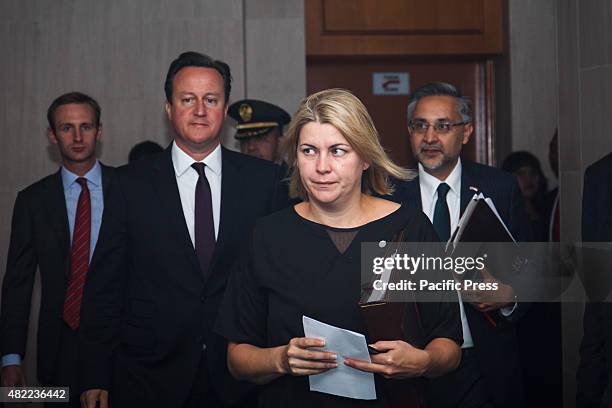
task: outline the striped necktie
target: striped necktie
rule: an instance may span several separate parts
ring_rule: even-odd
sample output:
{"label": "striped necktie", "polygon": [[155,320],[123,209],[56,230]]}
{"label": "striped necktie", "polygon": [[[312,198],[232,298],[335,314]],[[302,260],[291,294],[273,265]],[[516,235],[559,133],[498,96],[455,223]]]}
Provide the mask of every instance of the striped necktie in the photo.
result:
{"label": "striped necktie", "polygon": [[85,177],[81,177],[76,180],[81,185],[81,192],[79,196],[76,213],[74,227],[70,261],[70,277],[64,304],[63,318],[68,325],[74,330],[78,329],[80,320],[80,309],[84,284],[89,265],[91,234],[91,207],[90,194]]}

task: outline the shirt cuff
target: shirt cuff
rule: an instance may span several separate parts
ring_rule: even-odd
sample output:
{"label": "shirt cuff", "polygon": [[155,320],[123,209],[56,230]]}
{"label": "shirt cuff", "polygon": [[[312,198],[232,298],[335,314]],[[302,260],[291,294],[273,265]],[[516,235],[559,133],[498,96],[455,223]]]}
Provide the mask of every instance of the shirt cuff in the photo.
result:
{"label": "shirt cuff", "polygon": [[503,317],[509,317],[515,310],[518,304],[517,302],[514,302],[512,305],[506,306],[500,308],[500,312]]}
{"label": "shirt cuff", "polygon": [[2,360],[1,364],[2,368],[3,368],[10,365],[21,365],[22,361],[21,356],[18,354],[8,354],[3,356],[2,355]]}

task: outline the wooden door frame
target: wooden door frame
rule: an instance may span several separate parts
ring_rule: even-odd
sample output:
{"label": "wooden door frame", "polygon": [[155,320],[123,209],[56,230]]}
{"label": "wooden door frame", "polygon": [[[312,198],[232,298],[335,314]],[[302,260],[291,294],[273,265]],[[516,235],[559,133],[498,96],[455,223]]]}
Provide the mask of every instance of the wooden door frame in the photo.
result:
{"label": "wooden door frame", "polygon": [[474,135],[475,139],[476,158],[478,162],[492,166],[496,166],[495,152],[495,143],[494,136],[496,125],[495,117],[496,113],[495,108],[495,77],[494,64],[492,60],[488,59],[481,64],[479,74],[477,77],[477,92],[474,103],[485,108],[478,112],[478,118],[473,119],[481,126],[476,126]]}

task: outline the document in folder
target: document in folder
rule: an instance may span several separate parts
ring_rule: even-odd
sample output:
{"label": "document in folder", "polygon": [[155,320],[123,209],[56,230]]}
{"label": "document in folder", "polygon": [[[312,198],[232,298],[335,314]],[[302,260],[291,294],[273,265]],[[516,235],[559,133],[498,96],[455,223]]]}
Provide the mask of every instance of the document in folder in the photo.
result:
{"label": "document in folder", "polygon": [[400,302],[375,302],[373,303],[364,303],[360,304],[361,314],[365,324],[367,335],[368,343],[374,343],[378,341],[385,341],[402,340],[405,336],[404,331],[406,303]]}
{"label": "document in folder", "polygon": [[[501,218],[492,200],[484,197],[482,193],[476,193],[473,197],[459,220],[457,228],[447,244],[447,251],[456,256],[477,256],[477,253],[484,253],[488,255],[487,264],[488,270],[496,278],[504,282],[509,282],[520,272],[527,261],[518,244],[513,246],[500,246],[495,243],[516,243],[515,239]],[[462,278],[467,279],[482,278],[479,274],[463,274]],[[476,243],[466,245],[459,247],[459,243]],[[510,247],[515,249],[509,251]]]}
{"label": "document in folder", "polygon": [[[374,343],[380,340],[404,340],[406,336],[405,331],[409,330],[413,332],[413,337],[422,343],[421,330],[417,323],[421,319],[414,314],[418,314],[416,305],[412,303],[394,302],[368,302],[359,304],[366,329],[368,343]],[[422,378],[402,379],[383,379],[381,382],[385,399],[390,408],[401,408],[405,407],[420,408],[425,408],[425,391],[426,381]],[[407,322],[412,322],[414,326],[406,327]]]}
{"label": "document in folder", "polygon": [[459,242],[516,242],[514,238],[501,218],[493,202],[490,198],[485,198],[481,192],[474,195],[460,219],[456,229],[449,241],[455,246]]}

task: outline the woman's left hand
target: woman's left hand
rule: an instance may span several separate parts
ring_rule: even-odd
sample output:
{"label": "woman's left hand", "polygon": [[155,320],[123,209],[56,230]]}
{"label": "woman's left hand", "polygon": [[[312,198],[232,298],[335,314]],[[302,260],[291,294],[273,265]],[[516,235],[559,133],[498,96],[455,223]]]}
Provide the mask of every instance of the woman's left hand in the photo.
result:
{"label": "woman's left hand", "polygon": [[416,348],[404,341],[397,340],[395,341],[378,341],[370,346],[381,353],[371,355],[371,363],[366,361],[349,358],[345,358],[344,363],[348,366],[363,371],[381,374],[386,378],[393,378],[398,379],[418,377],[423,376],[427,371],[431,360],[428,352],[424,350]]}

